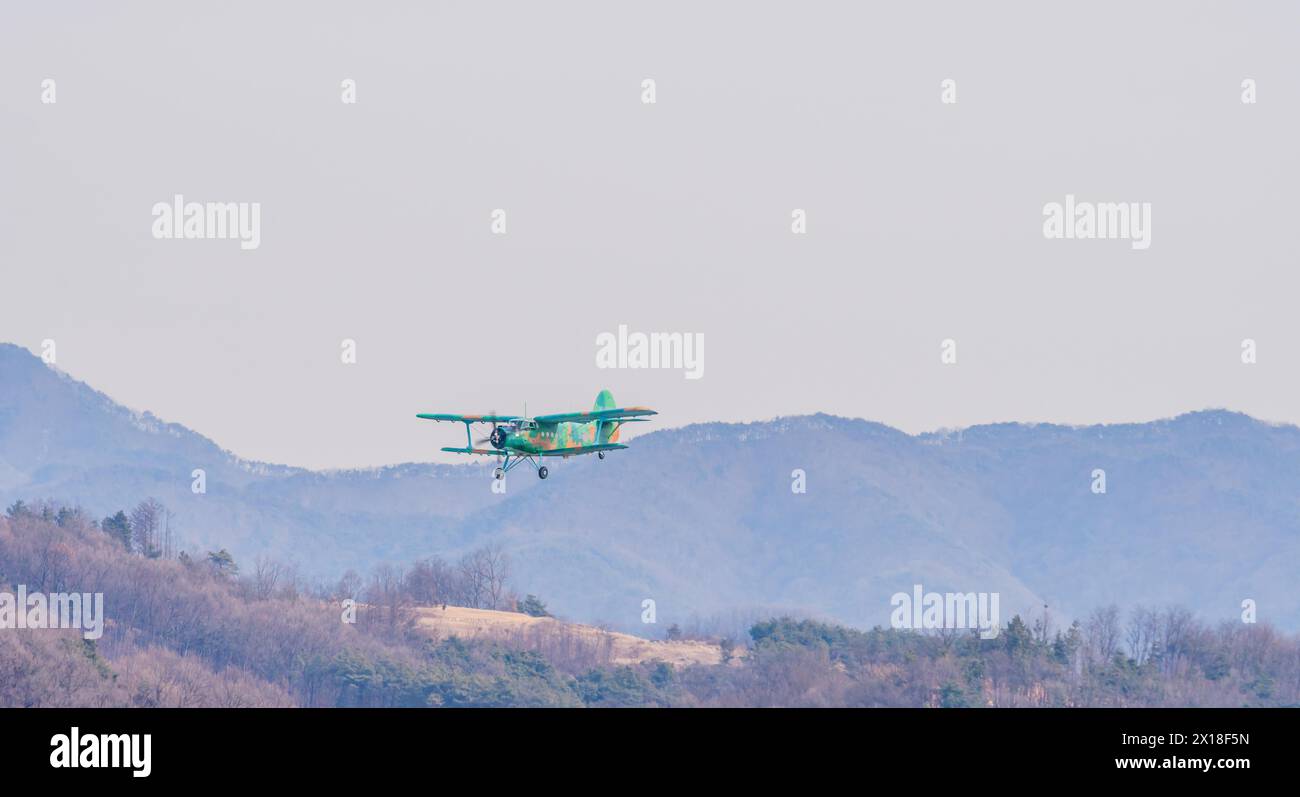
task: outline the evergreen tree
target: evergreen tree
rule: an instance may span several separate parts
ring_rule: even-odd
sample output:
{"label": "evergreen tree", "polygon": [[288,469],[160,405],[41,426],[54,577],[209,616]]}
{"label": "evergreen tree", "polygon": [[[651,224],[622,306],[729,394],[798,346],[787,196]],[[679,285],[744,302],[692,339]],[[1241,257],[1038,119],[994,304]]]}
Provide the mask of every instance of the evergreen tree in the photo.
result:
{"label": "evergreen tree", "polygon": [[105,518],[101,523],[101,529],[111,537],[119,541],[127,551],[132,551],[132,531],[130,521],[124,511],[120,510],[116,514]]}
{"label": "evergreen tree", "polygon": [[1033,640],[1032,634],[1018,614],[1012,618],[1004,632],[1005,636],[1004,646],[1009,655],[1013,656],[1029,654]]}
{"label": "evergreen tree", "polygon": [[729,638],[724,638],[719,641],[719,646],[721,654],[721,663],[728,664],[734,657],[734,652],[735,644],[733,640]]}
{"label": "evergreen tree", "polygon": [[234,561],[232,555],[224,548],[216,552],[209,551],[207,554],[207,561],[220,573],[232,576],[237,575],[238,571],[238,567]]}
{"label": "evergreen tree", "polygon": [[545,604],[534,595],[530,594],[519,605],[519,611],[525,614],[535,617],[547,617],[551,616]]}
{"label": "evergreen tree", "polygon": [[962,690],[960,686],[950,681],[942,686],[940,692],[940,706],[944,708],[963,708],[970,707],[971,703],[964,690]]}

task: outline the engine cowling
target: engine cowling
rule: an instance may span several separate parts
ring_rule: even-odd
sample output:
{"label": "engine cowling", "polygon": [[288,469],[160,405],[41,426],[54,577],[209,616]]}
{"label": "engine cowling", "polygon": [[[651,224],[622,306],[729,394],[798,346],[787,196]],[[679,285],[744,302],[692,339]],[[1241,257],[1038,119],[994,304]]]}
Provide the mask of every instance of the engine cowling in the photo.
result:
{"label": "engine cowling", "polygon": [[489,438],[490,443],[497,449],[504,449],[508,434],[503,427],[498,426],[494,427]]}

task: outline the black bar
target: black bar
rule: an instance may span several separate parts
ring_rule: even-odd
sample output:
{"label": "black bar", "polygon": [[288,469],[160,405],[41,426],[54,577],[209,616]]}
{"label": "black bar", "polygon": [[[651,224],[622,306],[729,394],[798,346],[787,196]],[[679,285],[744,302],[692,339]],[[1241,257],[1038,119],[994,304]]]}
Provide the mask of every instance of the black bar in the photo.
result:
{"label": "black bar", "polygon": [[[1241,778],[1286,778],[1293,775],[1296,712],[1284,709],[962,709],[745,710],[291,709],[43,709],[0,711],[0,742],[6,771],[32,776],[39,783],[93,782],[192,784],[206,773],[220,773],[223,782],[364,783],[373,778],[432,778],[449,788],[449,772],[490,765],[493,778],[535,778],[539,772],[563,781],[563,770],[663,776],[714,775],[735,786],[751,774],[761,786],[768,775],[820,777],[854,772],[862,785],[881,782],[870,774],[886,770],[916,776],[915,786],[1006,776],[1068,776],[1068,780],[1126,782],[1197,777],[1218,784],[1242,782]],[[131,769],[53,768],[51,739],[76,727],[84,745],[86,734],[150,734],[150,771],[147,778],[133,777]],[[1154,763],[1152,772],[1119,768],[1116,759]],[[1213,769],[1167,764],[1210,759]]]}

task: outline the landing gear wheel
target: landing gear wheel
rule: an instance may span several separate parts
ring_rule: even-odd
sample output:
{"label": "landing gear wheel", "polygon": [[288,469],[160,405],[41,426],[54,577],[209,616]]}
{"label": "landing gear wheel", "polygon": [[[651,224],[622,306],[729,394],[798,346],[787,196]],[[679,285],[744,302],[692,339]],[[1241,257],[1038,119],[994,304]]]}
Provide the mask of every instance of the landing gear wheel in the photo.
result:
{"label": "landing gear wheel", "polygon": [[606,452],[600,451],[602,452],[598,452],[598,457],[600,460],[604,460],[606,456]]}
{"label": "landing gear wheel", "polygon": [[541,466],[538,470],[538,475],[540,479],[546,479],[549,474],[549,469],[545,466]]}
{"label": "landing gear wheel", "polygon": [[504,471],[502,467],[497,467],[494,472],[495,479],[500,480],[504,478]]}

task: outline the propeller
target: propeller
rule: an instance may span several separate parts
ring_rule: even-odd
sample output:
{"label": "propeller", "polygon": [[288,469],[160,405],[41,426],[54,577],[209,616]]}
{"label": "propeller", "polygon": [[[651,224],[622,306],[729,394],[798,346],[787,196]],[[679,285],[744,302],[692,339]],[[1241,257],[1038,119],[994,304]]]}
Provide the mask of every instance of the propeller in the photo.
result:
{"label": "propeller", "polygon": [[[494,420],[492,423],[492,429],[489,435],[475,440],[475,445],[483,445],[492,442],[492,438],[496,436],[498,425]],[[488,415],[496,416],[496,411],[492,410]]]}
{"label": "propeller", "polygon": [[[493,420],[490,435],[475,440],[475,445],[482,445],[489,444],[498,449],[504,449],[508,434],[506,428],[499,426],[497,422]],[[523,419],[527,420],[527,411],[525,402]],[[494,409],[489,415],[496,416],[497,414]]]}
{"label": "propeller", "polygon": [[[498,449],[504,449],[508,432],[495,421],[493,421],[491,431],[489,435],[475,441],[475,444],[479,446],[489,444]],[[488,414],[495,417],[497,414],[495,410]]]}

